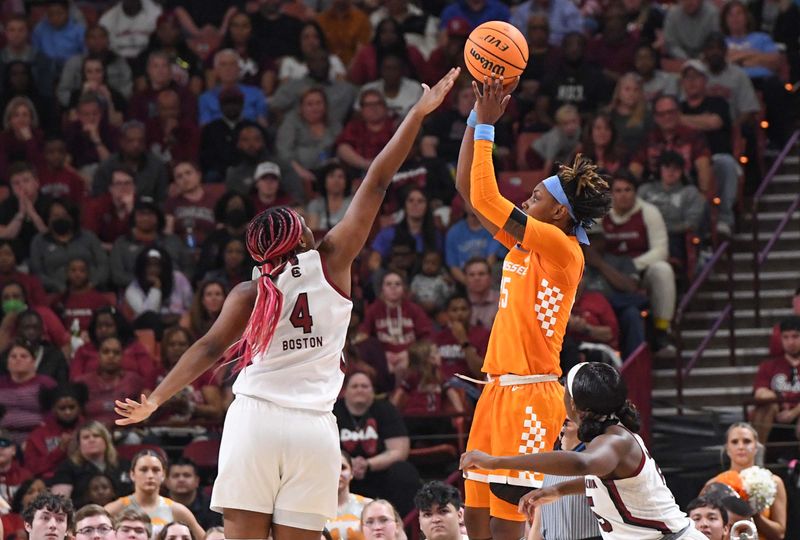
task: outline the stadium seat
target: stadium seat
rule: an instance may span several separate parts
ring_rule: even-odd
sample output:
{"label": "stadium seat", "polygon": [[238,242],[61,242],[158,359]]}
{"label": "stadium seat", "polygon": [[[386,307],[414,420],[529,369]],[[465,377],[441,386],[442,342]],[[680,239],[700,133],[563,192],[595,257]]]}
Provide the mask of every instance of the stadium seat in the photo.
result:
{"label": "stadium seat", "polygon": [[183,449],[182,457],[190,459],[201,469],[212,469],[217,467],[220,444],[220,440],[197,440],[190,443]]}
{"label": "stadium seat", "polygon": [[533,189],[544,177],[545,171],[528,171],[508,171],[499,174],[498,181],[498,187],[502,195],[515,204],[520,205],[529,198]]}
{"label": "stadium seat", "polygon": [[530,169],[532,165],[530,158],[531,158],[532,150],[531,146],[535,140],[544,134],[540,132],[523,132],[518,134],[516,144],[515,153],[516,169],[523,170]]}
{"label": "stadium seat", "polygon": [[159,446],[148,444],[124,444],[116,447],[117,452],[120,458],[130,462],[137,453],[144,450],[152,450],[158,453],[166,460],[168,459],[166,452]]}

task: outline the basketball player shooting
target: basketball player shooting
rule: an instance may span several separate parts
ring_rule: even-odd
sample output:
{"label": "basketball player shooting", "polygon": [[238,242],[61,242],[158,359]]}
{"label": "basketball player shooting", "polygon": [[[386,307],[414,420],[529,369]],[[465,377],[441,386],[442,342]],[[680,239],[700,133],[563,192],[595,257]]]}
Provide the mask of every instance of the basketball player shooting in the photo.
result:
{"label": "basketball player shooting", "polygon": [[233,391],[236,397],[227,414],[222,437],[217,475],[211,499],[211,509],[223,513],[226,539],[318,540],[327,518],[336,516],[338,481],[341,463],[337,425],[331,410],[343,382],[341,361],[352,304],[350,297],[352,263],[364,244],[393,177],[407,156],[425,117],[439,107],[461,71],[456,67],[432,88],[423,85],[423,94],[400,125],[393,137],[372,163],[344,218],[314,247],[313,233],[295,211],[281,206],[258,214],[248,226],[246,242],[249,252],[258,265],[259,276],[236,286],[225,300],[220,316],[208,332],[190,347],[151,395],[115,402],[119,426],[145,421],[157,408],[215,364],[222,355],[239,358]]}
{"label": "basketball player shooting", "polygon": [[[561,165],[557,174],[542,181],[520,209],[502,196],[498,189],[492,162],[494,124],[503,114],[515,85],[503,90],[503,79],[483,79],[482,89],[473,81],[476,100],[460,149],[456,180],[458,191],[471,205],[480,221],[509,251],[503,263],[499,305],[482,370],[490,376],[476,407],[467,448],[497,455],[532,454],[552,449],[565,417],[559,355],[569,316],[583,271],[584,259],[580,244],[588,244],[585,229],[607,212],[610,204],[607,182],[596,172],[596,166],[579,155],[571,166]],[[542,485],[543,472],[500,467],[465,469],[466,507],[465,520],[471,540],[517,540],[523,536],[525,516],[518,511],[518,502],[523,495]]]}

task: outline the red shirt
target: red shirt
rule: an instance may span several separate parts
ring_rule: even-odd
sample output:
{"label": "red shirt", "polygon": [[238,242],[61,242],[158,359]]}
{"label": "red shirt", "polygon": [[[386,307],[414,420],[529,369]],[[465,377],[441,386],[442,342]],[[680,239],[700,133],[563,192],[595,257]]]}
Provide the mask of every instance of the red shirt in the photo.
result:
{"label": "red shirt", "polygon": [[[122,369],[139,375],[144,383],[149,388],[153,388],[158,370],[157,362],[150,355],[139,341],[134,340],[124,349],[121,364]],[[93,373],[97,370],[99,363],[99,352],[92,342],[83,345],[76,352],[70,364],[70,380],[76,380],[83,375]]]}
{"label": "red shirt", "polygon": [[638,40],[629,35],[617,43],[609,43],[602,35],[598,35],[590,41],[587,51],[587,59],[607,70],[620,75],[634,70],[634,58],[636,49],[638,46]]}
{"label": "red shirt", "polygon": [[421,384],[420,377],[416,372],[410,372],[400,384],[406,395],[401,411],[403,415],[407,416],[433,414],[442,413],[442,395],[443,391],[441,383]]}
{"label": "red shirt", "polygon": [[116,212],[110,193],[105,193],[96,197],[89,199],[82,213],[83,218],[82,221],[83,227],[95,233],[102,242],[107,243],[112,243],[118,238],[128,233],[131,228],[131,212],[125,214],[121,216]]}
{"label": "red shirt", "polygon": [[[617,319],[613,309],[604,295],[598,292],[586,291],[576,301],[572,310],[572,314],[584,318],[587,323],[593,326],[610,326],[613,337],[605,343],[616,350],[618,349],[619,333],[619,328]],[[580,341],[595,342],[600,344],[600,341],[592,338],[587,334],[575,332],[568,329],[568,333]]]}
{"label": "red shirt", "polygon": [[107,426],[111,426],[118,417],[114,410],[114,400],[129,398],[137,399],[145,387],[144,381],[137,373],[129,371],[123,371],[122,376],[112,381],[103,380],[96,372],[87,373],[76,378],[75,381],[85,383],[89,390],[89,400],[85,408],[87,417],[101,422]]}
{"label": "red shirt", "polygon": [[[348,78],[354,85],[361,86],[379,78],[379,68],[377,64],[377,52],[374,44],[369,43],[362,46],[357,52],[350,65],[348,72]],[[425,82],[431,82],[428,66],[424,58],[417,48],[407,44],[406,49],[408,60],[415,73],[411,73],[406,70],[405,76]]]}
{"label": "red shirt", "polygon": [[77,204],[82,204],[84,200],[86,191],[86,184],[82,177],[72,169],[64,167],[55,171],[46,165],[39,168],[38,173],[40,184],[40,192],[52,198],[66,198]]}
{"label": "red shirt", "polygon": [[197,161],[200,142],[200,130],[192,121],[182,120],[173,132],[171,141],[167,143],[165,133],[162,125],[157,118],[147,120],[146,129],[146,137],[147,145],[153,153],[161,158],[174,164],[184,161]]}
{"label": "red shirt", "polygon": [[[465,353],[461,343],[457,341],[449,327],[445,327],[433,336],[433,341],[438,347],[442,362],[441,369],[443,382],[449,381],[457,372],[469,376],[471,372],[465,358]],[[468,342],[476,348],[479,355],[483,358],[486,352],[490,333],[488,329],[481,326],[471,326],[467,332]]]}
{"label": "red shirt", "polygon": [[56,381],[45,375],[36,374],[32,379],[21,383],[14,382],[9,375],[0,375],[0,403],[5,407],[6,412],[0,423],[0,427],[11,430],[10,436],[17,442],[23,442],[28,433],[40,425],[44,417],[39,398],[39,394],[42,389],[52,389],[57,385]]}
{"label": "red shirt", "polygon": [[177,236],[185,237],[187,227],[191,226],[198,246],[216,229],[216,223],[214,215],[214,207],[218,198],[208,190],[204,190],[203,195],[199,201],[192,201],[181,195],[168,198],[164,207],[166,214],[174,216],[175,220],[174,231]]}
{"label": "red shirt", "polygon": [[[21,484],[32,476],[31,472],[19,464],[16,459],[13,459],[9,470],[5,472],[0,472],[0,496],[10,504],[16,491]],[[5,530],[4,535],[9,535],[13,531]]]}
{"label": "red shirt", "polygon": [[63,434],[72,434],[75,429],[68,429],[58,424],[53,416],[48,416],[43,424],[30,433],[26,442],[24,455],[26,465],[33,475],[41,476],[46,479],[52,477],[58,465],[67,458],[67,453],[60,447]]}
{"label": "red shirt", "polygon": [[11,282],[15,282],[21,285],[25,291],[26,298],[31,305],[48,305],[48,299],[41,282],[38,277],[34,275],[20,272],[16,270],[9,274],[0,274],[0,288]]}
{"label": "red shirt", "polygon": [[358,154],[366,159],[372,159],[376,157],[389,141],[394,133],[396,125],[393,119],[387,118],[380,130],[376,131],[369,130],[365,122],[359,118],[354,118],[347,123],[337,139],[336,144],[350,144]]}
{"label": "red shirt", "polygon": [[619,256],[626,256],[634,258],[648,251],[649,249],[649,242],[646,225],[643,218],[643,213],[641,209],[630,216],[630,219],[624,223],[617,224],[607,215],[603,218],[602,225],[605,233],[607,245],[606,249],[609,253]]}
{"label": "red shirt", "polygon": [[78,320],[80,326],[80,330],[88,330],[93,311],[102,307],[113,305],[106,296],[93,288],[87,291],[78,293],[70,293],[62,303],[63,313],[63,319],[66,325],[70,327],[74,319]]}
{"label": "red shirt", "polygon": [[[157,117],[157,98],[160,91],[155,90],[148,86],[145,90],[133,94],[129,103],[129,117],[146,123],[150,119]],[[198,106],[197,99],[190,91],[174,82],[170,82],[169,88],[175,91],[179,95],[181,111],[180,114],[181,119],[196,122]]]}
{"label": "red shirt", "polygon": [[711,154],[703,133],[682,125],[677,127],[675,132],[668,140],[657,126],[648,132],[645,143],[638,153],[632,160],[645,166],[651,175],[659,175],[658,162],[663,151],[671,150],[681,154],[685,162],[685,172],[688,176],[693,174],[695,160],[704,157],[710,158]]}
{"label": "red shirt", "polygon": [[[791,399],[796,398],[800,398],[800,367],[794,369],[783,355],[762,362],[759,366],[757,374],[754,383],[754,390],[761,388],[766,388],[773,391],[780,396]],[[787,407],[793,407],[796,403],[783,405]]]}
{"label": "red shirt", "polygon": [[359,327],[359,331],[376,337],[388,352],[403,352],[415,341],[429,337],[432,332],[432,322],[422,308],[409,300],[403,300],[399,307],[389,309],[382,300],[378,300],[366,309],[364,319]]}

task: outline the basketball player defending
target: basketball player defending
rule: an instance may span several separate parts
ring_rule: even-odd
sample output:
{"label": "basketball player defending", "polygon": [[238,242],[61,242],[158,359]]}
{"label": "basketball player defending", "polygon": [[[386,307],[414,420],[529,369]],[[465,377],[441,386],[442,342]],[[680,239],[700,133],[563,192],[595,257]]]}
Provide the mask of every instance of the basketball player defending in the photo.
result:
{"label": "basketball player defending", "polygon": [[318,540],[327,518],[336,515],[338,481],[341,463],[337,425],[331,409],[342,385],[342,355],[352,304],[349,298],[352,262],[364,245],[390,182],[407,156],[425,116],[439,107],[460,72],[454,68],[433,88],[424,87],[424,93],[370,167],[344,218],[327,234],[315,250],[312,233],[297,213],[284,207],[267,210],[254,218],[247,230],[247,249],[260,266],[260,275],[252,281],[237,285],[226,299],[221,314],[207,334],[194,343],[150,396],[141,395],[141,400],[116,401],[119,426],[141,422],[176,393],[214,365],[233,344],[241,358],[233,390],[236,397],[227,414],[221,443],[218,471],[211,502],[212,509],[223,512],[226,539]]}
{"label": "basketball player defending", "polygon": [[[607,212],[609,206],[608,185],[590,161],[579,156],[571,167],[562,165],[558,173],[540,182],[520,210],[499,193],[492,163],[494,124],[503,114],[513,89],[503,90],[501,80],[484,80],[482,90],[473,82],[476,104],[461,146],[456,181],[460,193],[471,205],[484,226],[510,250],[503,263],[499,308],[491,333],[483,370],[490,377],[477,404],[467,447],[496,455],[529,454],[552,449],[565,418],[559,355],[570,312],[583,271],[584,261],[580,243],[588,244],[585,229]],[[525,516],[518,511],[519,499],[532,489],[542,487],[543,471],[477,468],[465,471],[466,503],[465,521],[471,540],[517,540],[523,536]]]}

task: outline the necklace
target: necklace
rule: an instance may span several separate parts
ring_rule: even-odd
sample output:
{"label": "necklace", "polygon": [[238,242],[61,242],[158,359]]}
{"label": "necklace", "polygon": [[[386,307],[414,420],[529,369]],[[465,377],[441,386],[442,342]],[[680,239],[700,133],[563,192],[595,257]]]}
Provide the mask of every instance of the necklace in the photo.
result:
{"label": "necklace", "polygon": [[403,343],[403,339],[404,335],[403,328],[402,312],[399,304],[396,308],[396,318],[393,319],[389,309],[391,309],[387,304],[387,331],[391,339],[392,343],[399,344]]}

